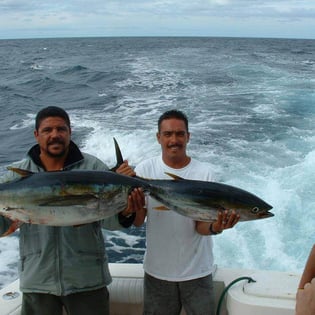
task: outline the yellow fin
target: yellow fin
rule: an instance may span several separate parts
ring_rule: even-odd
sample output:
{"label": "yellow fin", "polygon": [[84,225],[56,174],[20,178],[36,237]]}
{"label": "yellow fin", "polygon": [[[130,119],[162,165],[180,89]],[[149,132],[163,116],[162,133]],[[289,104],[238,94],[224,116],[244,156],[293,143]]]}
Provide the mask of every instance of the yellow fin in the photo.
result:
{"label": "yellow fin", "polygon": [[15,172],[23,177],[26,177],[31,175],[35,173],[28,170],[12,167],[7,167],[7,169],[12,171]]}
{"label": "yellow fin", "polygon": [[169,211],[170,209],[163,205],[159,206],[153,207],[154,210],[161,211]]}
{"label": "yellow fin", "polygon": [[185,179],[181,177],[171,173],[166,172],[164,173],[171,177],[175,180],[185,180]]}

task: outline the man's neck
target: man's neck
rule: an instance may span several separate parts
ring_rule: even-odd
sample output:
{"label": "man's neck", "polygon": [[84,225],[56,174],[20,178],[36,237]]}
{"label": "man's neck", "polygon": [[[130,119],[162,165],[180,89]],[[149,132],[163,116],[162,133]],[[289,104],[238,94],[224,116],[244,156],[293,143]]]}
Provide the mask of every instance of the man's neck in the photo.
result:
{"label": "man's neck", "polygon": [[40,158],[42,163],[45,168],[46,171],[58,171],[63,169],[66,158],[67,157],[62,157],[58,158],[47,156],[40,154]]}
{"label": "man's neck", "polygon": [[167,159],[163,157],[163,160],[166,165],[172,168],[176,169],[180,169],[186,166],[190,163],[191,159],[189,156],[185,156],[178,159],[174,158],[174,159],[167,158],[169,159]]}

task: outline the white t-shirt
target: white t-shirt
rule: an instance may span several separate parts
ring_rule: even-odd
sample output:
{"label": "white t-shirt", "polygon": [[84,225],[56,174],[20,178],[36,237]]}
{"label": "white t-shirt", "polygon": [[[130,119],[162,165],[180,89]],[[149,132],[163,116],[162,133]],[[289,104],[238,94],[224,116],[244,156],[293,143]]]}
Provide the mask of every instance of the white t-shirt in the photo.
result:
{"label": "white t-shirt", "polygon": [[[211,236],[203,236],[196,232],[194,220],[179,214],[174,211],[163,211],[151,209],[161,204],[149,196],[147,202],[148,214],[147,212],[146,235],[146,250],[144,258],[144,268],[145,272],[159,279],[170,281],[184,281],[199,278],[213,273],[213,265],[212,240]],[[186,179],[212,181],[212,174],[209,165],[193,159],[186,167],[179,169],[174,169],[167,166],[162,160],[162,156],[158,156],[141,162],[135,169],[137,176],[150,179],[172,179],[165,172],[171,173]]]}

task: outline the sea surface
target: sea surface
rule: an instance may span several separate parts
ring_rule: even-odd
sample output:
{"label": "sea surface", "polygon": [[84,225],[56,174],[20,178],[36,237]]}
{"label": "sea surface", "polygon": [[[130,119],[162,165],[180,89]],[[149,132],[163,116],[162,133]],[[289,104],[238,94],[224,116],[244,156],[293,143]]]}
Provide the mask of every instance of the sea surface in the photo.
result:
{"label": "sea surface", "polygon": [[[166,110],[176,108],[184,111],[189,118],[191,135],[188,151],[191,156],[211,165],[218,181],[239,187],[258,195],[272,205],[275,216],[269,219],[240,223],[234,228],[214,237],[215,264],[223,267],[301,272],[315,239],[315,75],[315,40],[223,38],[92,38],[0,40],[0,176],[9,164],[24,157],[28,149],[35,143],[33,135],[35,114],[44,106],[55,105],[65,108],[72,118],[73,138],[82,150],[95,155],[111,166],[115,166],[114,136],[117,140],[125,157],[133,166],[144,159],[161,153],[155,137],[158,116]],[[142,263],[145,246],[145,228],[141,227],[106,233],[106,244],[110,262]],[[0,288],[18,277],[18,233],[0,239]]]}

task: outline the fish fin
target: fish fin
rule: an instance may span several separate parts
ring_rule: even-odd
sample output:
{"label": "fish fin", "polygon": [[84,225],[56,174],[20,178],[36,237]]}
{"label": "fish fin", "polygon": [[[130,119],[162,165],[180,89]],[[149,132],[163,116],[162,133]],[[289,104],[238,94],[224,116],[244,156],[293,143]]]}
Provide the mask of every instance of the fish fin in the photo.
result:
{"label": "fish fin", "polygon": [[171,173],[166,172],[164,173],[171,177],[175,180],[185,180],[185,179],[181,177]]}
{"label": "fish fin", "polygon": [[35,173],[28,170],[12,167],[7,167],[7,169],[12,171],[15,172],[23,177],[26,177],[34,174]]}
{"label": "fish fin", "polygon": [[13,220],[10,226],[6,232],[1,235],[0,236],[0,237],[4,237],[9,235],[13,233],[18,229],[20,228],[20,227],[23,223],[23,222],[16,220],[14,222]]}
{"label": "fish fin", "polygon": [[159,206],[153,207],[154,210],[161,211],[169,211],[170,209],[163,205]]}
{"label": "fish fin", "polygon": [[78,228],[83,226],[87,224],[85,223],[81,224],[73,225],[73,228]]}
{"label": "fish fin", "polygon": [[119,146],[115,138],[113,138],[115,146],[116,158],[116,164],[113,168],[109,169],[114,172],[116,171],[119,166],[123,163],[123,157]]}

